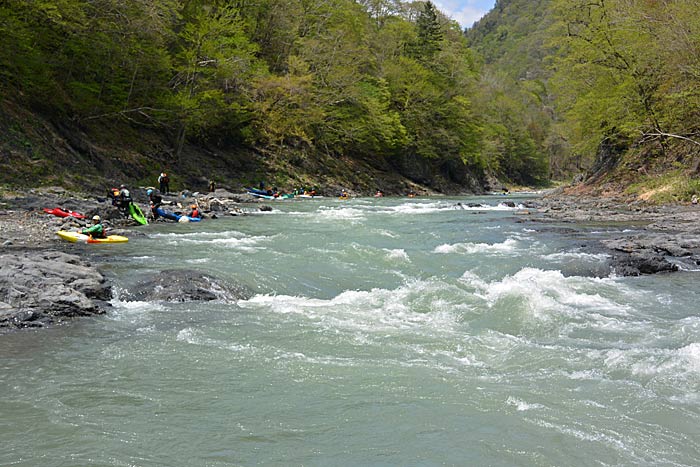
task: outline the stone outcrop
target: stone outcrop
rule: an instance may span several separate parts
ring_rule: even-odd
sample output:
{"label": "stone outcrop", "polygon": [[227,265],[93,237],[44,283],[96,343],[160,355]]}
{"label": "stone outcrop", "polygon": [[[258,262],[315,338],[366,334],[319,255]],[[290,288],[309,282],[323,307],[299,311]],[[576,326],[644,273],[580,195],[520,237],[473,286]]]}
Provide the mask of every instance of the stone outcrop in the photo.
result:
{"label": "stone outcrop", "polygon": [[106,301],[111,298],[111,291],[104,278],[95,268],[77,256],[60,252],[47,250],[0,254],[0,328],[12,328],[37,327],[62,321],[67,318],[105,313]]}
{"label": "stone outcrop", "polygon": [[618,231],[611,233],[611,237],[601,239],[594,248],[592,241],[590,246],[596,251],[604,251],[610,255],[609,267],[613,273],[622,276],[633,276],[677,271],[682,269],[695,270],[700,263],[700,210],[695,206],[672,205],[658,206],[645,206],[623,199],[549,196],[539,202],[540,221],[550,222],[554,219],[559,222],[617,227]]}

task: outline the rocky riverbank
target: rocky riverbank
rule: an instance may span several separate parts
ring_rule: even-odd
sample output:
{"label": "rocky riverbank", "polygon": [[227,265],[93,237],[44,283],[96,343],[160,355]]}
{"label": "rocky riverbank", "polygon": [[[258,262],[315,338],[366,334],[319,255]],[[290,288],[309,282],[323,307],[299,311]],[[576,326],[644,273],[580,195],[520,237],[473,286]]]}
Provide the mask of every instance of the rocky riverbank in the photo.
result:
{"label": "rocky riverbank", "polygon": [[[96,250],[88,248],[80,249],[78,254],[54,234],[59,230],[76,230],[85,226],[85,221],[72,218],[61,218],[45,213],[42,208],[60,207],[85,214],[89,218],[96,214],[100,215],[109,234],[124,234],[132,238],[142,234],[143,227],[121,213],[106,196],[71,193],[61,188],[48,188],[18,192],[4,192],[0,198],[0,330],[45,326],[61,322],[76,316],[86,316],[104,313],[112,296],[111,287],[93,260]],[[248,195],[218,190],[212,194],[186,193],[169,194],[163,197],[167,208],[174,212],[184,212],[189,204],[197,203],[206,217],[211,219],[228,215],[240,215],[267,208]],[[225,286],[208,277],[198,282],[197,271],[188,271],[187,276],[198,285],[199,296],[185,289],[188,297],[217,298]],[[144,188],[132,190],[133,199],[147,212],[147,202]],[[177,291],[171,291],[166,299],[178,300]],[[209,283],[213,291],[206,290]]]}
{"label": "rocky riverbank", "polygon": [[612,273],[621,276],[633,276],[677,271],[681,269],[696,269],[700,262],[700,205],[671,205],[651,206],[632,199],[620,197],[592,198],[556,194],[546,196],[537,202],[537,211],[532,220],[539,223],[556,223],[613,227],[613,233],[607,238],[600,240],[599,244],[588,243],[586,248],[607,253],[610,258],[610,268]]}

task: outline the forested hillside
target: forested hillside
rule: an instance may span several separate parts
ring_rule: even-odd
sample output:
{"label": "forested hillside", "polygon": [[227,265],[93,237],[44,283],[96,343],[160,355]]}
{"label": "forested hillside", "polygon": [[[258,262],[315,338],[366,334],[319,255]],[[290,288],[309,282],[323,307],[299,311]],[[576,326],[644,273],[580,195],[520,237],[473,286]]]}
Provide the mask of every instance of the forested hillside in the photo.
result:
{"label": "forested hillside", "polygon": [[700,17],[700,0],[681,0],[672,2],[637,0],[499,0],[491,12],[466,33],[470,44],[485,60],[480,84],[492,101],[499,99],[520,112],[501,112],[501,108],[486,108],[487,128],[495,128],[486,137],[486,143],[498,144],[518,129],[526,135],[512,139],[533,145],[546,153],[553,177],[566,177],[578,171],[588,173],[588,183],[603,186],[609,182],[617,189],[661,201],[686,200],[699,191],[700,139]]}
{"label": "forested hillside", "polygon": [[147,183],[163,168],[189,183],[213,178],[220,182],[252,183],[261,178],[286,188],[298,183],[340,186],[362,190],[405,188],[417,184],[442,192],[480,191],[494,175],[505,183],[536,184],[584,173],[598,185],[614,181],[620,189],[666,193],[669,198],[686,199],[699,187],[700,143],[700,0],[653,1],[643,0],[499,0],[489,14],[466,32],[429,3],[392,0],[6,0],[0,4],[0,151],[0,182],[28,185],[42,183],[96,185],[118,179]]}
{"label": "forested hillside", "polygon": [[445,18],[430,2],[405,3],[394,0],[221,0],[8,0],[0,3],[0,88],[2,92],[3,182],[66,177],[76,182],[76,173],[66,174],[72,160],[80,175],[143,178],[165,166],[184,177],[218,162],[218,173],[241,178],[262,176],[282,185],[326,177],[372,189],[378,174],[398,175],[439,190],[480,190],[488,163],[481,151],[481,128],[473,104],[479,72],[459,25]]}

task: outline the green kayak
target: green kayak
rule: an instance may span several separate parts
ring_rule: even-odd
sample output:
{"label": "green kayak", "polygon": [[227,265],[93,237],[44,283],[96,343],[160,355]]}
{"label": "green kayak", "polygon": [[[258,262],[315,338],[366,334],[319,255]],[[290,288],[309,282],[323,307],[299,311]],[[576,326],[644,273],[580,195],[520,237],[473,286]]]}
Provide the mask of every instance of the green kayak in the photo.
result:
{"label": "green kayak", "polygon": [[147,225],[149,223],[148,222],[141,209],[134,203],[130,203],[129,206],[129,212],[132,218],[136,220],[139,223],[143,225]]}

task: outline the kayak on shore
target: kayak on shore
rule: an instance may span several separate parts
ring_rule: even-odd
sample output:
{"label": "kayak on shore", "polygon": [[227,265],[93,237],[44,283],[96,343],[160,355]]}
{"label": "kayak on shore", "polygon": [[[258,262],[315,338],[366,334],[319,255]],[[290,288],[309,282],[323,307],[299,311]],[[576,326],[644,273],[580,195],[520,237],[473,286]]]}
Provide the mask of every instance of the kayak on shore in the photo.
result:
{"label": "kayak on shore", "polygon": [[124,243],[128,242],[128,238],[120,235],[111,235],[104,238],[95,238],[78,232],[62,231],[62,230],[55,233],[62,239],[74,243],[100,244],[107,243]]}
{"label": "kayak on shore", "polygon": [[133,219],[137,221],[140,225],[147,225],[148,223],[146,218],[139,206],[132,202],[129,205],[129,213]]}
{"label": "kayak on shore", "polygon": [[79,219],[84,219],[86,215],[73,211],[64,209],[59,207],[53,208],[43,208],[44,212],[63,218],[69,217],[73,217]]}

